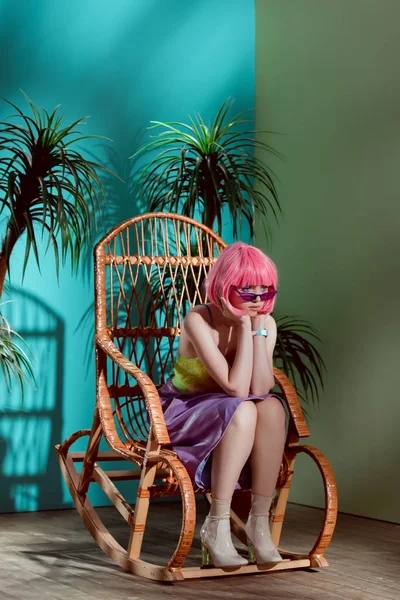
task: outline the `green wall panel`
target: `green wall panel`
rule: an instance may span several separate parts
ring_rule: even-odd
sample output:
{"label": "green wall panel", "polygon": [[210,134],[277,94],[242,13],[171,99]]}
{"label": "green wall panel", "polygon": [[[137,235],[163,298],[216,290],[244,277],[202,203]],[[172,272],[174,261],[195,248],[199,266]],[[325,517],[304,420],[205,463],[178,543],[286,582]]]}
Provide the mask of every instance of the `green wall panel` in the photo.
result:
{"label": "green wall panel", "polygon": [[[340,511],[399,523],[399,437],[400,407],[398,385],[400,323],[399,312],[400,281],[399,277],[400,213],[398,176],[400,161],[400,76],[398,66],[400,4],[395,2],[301,0],[297,2],[256,0],[256,128],[278,132],[268,140],[285,155],[285,161],[270,160],[279,178],[278,190],[284,213],[278,224],[272,223],[272,237],[267,240],[259,227],[256,242],[276,260],[280,275],[280,295],[276,307],[280,312],[309,320],[319,331],[324,343],[318,346],[328,368],[325,391],[321,391],[319,408],[310,408],[311,443],[325,452],[336,473]],[[317,469],[302,458],[295,475],[290,500],[312,506],[322,506],[324,500]]]}

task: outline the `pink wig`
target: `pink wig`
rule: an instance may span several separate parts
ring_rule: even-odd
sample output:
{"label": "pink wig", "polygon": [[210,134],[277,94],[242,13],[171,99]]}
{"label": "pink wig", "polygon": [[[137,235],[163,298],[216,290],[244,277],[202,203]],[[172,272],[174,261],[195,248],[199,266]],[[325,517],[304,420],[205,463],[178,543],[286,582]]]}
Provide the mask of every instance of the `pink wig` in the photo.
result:
{"label": "pink wig", "polygon": [[[232,286],[242,287],[247,285],[252,286],[272,286],[277,290],[278,276],[276,266],[272,260],[260,250],[243,242],[235,242],[223,250],[210,270],[205,281],[205,288],[210,301],[218,306],[218,296],[223,297],[228,303],[229,307],[235,315],[243,315],[247,313],[233,307],[229,301],[229,296]],[[271,300],[266,301],[260,313],[267,313],[272,312],[275,302],[276,296]]]}

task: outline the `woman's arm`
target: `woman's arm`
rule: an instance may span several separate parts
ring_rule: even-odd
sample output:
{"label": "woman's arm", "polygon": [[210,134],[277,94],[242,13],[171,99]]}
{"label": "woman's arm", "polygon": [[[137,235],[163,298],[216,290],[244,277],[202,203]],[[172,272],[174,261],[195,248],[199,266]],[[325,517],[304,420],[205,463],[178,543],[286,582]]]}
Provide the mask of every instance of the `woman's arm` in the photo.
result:
{"label": "woman's arm", "polygon": [[258,315],[253,319],[252,330],[263,329],[268,329],[268,337],[258,336],[253,336],[253,368],[250,387],[250,392],[255,395],[263,395],[268,393],[274,386],[275,382],[273,374],[273,353],[277,336],[277,329],[275,321],[271,315]]}
{"label": "woman's arm", "polygon": [[184,323],[184,328],[200,359],[213,379],[231,396],[248,396],[253,365],[253,346],[251,331],[251,321],[249,316],[241,318],[236,324],[237,328],[238,338],[236,354],[231,368],[216,344],[211,329],[198,311],[192,311],[187,314]]}

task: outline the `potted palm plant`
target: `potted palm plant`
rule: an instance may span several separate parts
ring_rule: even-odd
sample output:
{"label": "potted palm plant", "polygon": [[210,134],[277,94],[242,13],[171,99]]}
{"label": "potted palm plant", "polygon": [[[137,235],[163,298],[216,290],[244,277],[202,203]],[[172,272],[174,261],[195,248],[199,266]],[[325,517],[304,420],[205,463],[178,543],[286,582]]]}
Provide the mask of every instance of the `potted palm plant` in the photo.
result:
{"label": "potted palm plant", "polygon": [[[251,238],[254,238],[255,220],[259,218],[267,232],[270,216],[277,218],[281,208],[274,182],[274,175],[270,167],[262,160],[254,155],[256,148],[281,158],[281,154],[268,144],[254,138],[255,130],[243,130],[243,125],[249,122],[242,112],[229,119],[228,114],[233,102],[229,99],[220,107],[212,124],[207,126],[199,114],[189,118],[190,123],[152,121],[149,129],[158,131],[155,139],[138,150],[131,158],[150,152],[153,156],[138,174],[135,189],[151,211],[178,212],[198,220],[221,235],[223,209],[227,206],[233,226],[233,235],[236,240],[242,230],[243,216],[248,224]],[[292,379],[307,414],[307,403],[318,401],[318,383],[323,387],[322,373],[326,365],[311,339],[321,341],[312,325],[299,318],[279,315],[276,310],[275,315],[278,331],[275,358],[276,364]]]}
{"label": "potted palm plant", "polygon": [[[69,253],[72,269],[76,271],[83,250],[90,239],[96,223],[96,214],[104,199],[103,185],[98,175],[98,170],[107,170],[103,166],[84,157],[75,147],[85,139],[101,136],[82,135],[77,128],[84,123],[86,116],[66,125],[57,105],[50,114],[36,105],[25,95],[30,107],[30,114],[26,114],[11,102],[5,101],[15,111],[7,120],[0,122],[0,214],[7,214],[3,238],[0,243],[0,298],[3,292],[6,275],[10,265],[10,258],[17,241],[24,236],[25,246],[23,275],[32,251],[40,269],[40,258],[37,237],[47,235],[46,251],[50,246],[54,253],[57,278],[59,273],[60,259],[63,265]],[[32,376],[32,368],[26,355],[15,339],[16,333],[11,329],[4,316],[0,314],[0,364],[7,383],[14,377],[23,385],[25,372]]]}

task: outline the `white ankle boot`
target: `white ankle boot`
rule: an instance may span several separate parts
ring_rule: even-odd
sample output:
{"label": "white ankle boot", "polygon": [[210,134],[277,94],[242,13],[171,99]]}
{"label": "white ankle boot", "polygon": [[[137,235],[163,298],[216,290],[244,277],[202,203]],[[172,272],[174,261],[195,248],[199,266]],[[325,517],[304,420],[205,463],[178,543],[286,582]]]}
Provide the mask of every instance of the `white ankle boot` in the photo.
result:
{"label": "white ankle boot", "polygon": [[200,532],[201,545],[202,549],[202,565],[208,565],[212,563],[215,567],[238,567],[249,564],[247,560],[238,554],[232,542],[231,535],[229,518],[211,518],[207,516]]}
{"label": "white ankle boot", "polygon": [[275,546],[271,538],[269,523],[269,517],[266,515],[253,516],[250,512],[246,525],[246,530],[249,555],[249,561],[255,561],[260,565],[270,563],[274,563],[282,561],[282,558]]}

